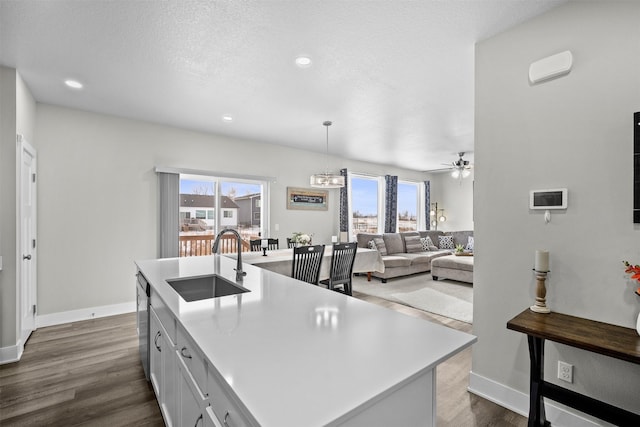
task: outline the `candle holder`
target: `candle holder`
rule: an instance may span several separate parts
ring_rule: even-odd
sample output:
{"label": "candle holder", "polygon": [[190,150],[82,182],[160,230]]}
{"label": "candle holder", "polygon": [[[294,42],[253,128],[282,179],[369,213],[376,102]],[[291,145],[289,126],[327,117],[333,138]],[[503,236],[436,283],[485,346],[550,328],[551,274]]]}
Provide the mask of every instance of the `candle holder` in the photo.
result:
{"label": "candle holder", "polygon": [[267,256],[267,248],[265,247],[262,248],[263,252],[263,256]]}
{"label": "candle holder", "polygon": [[549,271],[539,271],[535,270],[537,284],[536,289],[536,300],[535,304],[530,307],[530,310],[539,313],[547,314],[550,313],[550,309],[546,305],[546,289],[545,285],[546,277]]}

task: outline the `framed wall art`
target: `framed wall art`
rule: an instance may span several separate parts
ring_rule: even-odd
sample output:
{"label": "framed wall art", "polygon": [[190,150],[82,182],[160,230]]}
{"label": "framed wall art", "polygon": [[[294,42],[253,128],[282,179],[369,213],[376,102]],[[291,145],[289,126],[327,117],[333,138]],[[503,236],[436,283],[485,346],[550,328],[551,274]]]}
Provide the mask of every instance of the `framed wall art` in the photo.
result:
{"label": "framed wall art", "polygon": [[287,209],[300,210],[321,210],[325,211],[328,210],[328,190],[321,190],[305,188],[287,187]]}

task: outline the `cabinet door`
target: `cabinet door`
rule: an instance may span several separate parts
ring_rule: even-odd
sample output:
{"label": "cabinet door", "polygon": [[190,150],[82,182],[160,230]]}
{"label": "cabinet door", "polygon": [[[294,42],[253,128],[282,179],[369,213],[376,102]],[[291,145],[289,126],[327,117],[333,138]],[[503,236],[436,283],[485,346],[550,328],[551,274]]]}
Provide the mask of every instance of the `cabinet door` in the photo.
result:
{"label": "cabinet door", "polygon": [[222,422],[218,419],[213,410],[211,406],[207,406],[205,411],[204,414],[204,427],[223,427],[223,426]]}
{"label": "cabinet door", "polygon": [[178,399],[177,403],[179,407],[178,414],[178,421],[177,425],[187,427],[193,426],[196,427],[204,427],[204,421],[205,399],[201,393],[183,360],[179,357],[176,358],[178,370]]}
{"label": "cabinet door", "polygon": [[171,427],[174,425],[173,421],[176,416],[176,402],[177,398],[176,387],[177,374],[175,346],[171,342],[167,334],[163,334],[162,346],[163,350],[162,355],[162,371],[163,381],[161,394],[162,398],[160,403],[164,417],[165,425]]}
{"label": "cabinet door", "polygon": [[160,402],[162,397],[163,372],[162,365],[162,344],[163,338],[162,336],[161,325],[153,309],[151,309],[150,318],[150,346],[149,350],[150,354],[150,379],[158,401]]}

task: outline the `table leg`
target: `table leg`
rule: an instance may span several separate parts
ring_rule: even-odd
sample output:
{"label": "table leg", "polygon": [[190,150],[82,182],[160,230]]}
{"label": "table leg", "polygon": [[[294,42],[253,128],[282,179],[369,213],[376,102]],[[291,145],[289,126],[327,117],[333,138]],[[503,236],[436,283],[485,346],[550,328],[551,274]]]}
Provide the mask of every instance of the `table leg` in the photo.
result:
{"label": "table leg", "polygon": [[546,419],[542,389],[544,381],[544,339],[535,337],[528,335],[528,341],[530,360],[530,405],[528,427],[541,427],[550,426],[550,424]]}

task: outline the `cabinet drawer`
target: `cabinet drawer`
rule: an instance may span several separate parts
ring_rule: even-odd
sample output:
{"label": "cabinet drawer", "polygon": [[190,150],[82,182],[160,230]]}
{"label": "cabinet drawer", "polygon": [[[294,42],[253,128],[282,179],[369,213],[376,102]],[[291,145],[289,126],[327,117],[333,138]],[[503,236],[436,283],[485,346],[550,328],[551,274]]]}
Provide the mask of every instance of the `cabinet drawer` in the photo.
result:
{"label": "cabinet drawer", "polygon": [[207,388],[207,365],[202,354],[197,346],[193,342],[181,326],[178,326],[177,341],[177,345],[176,349],[178,358],[182,360],[192,376],[200,390],[205,397],[208,395]]}
{"label": "cabinet drawer", "polygon": [[240,402],[238,402],[237,398],[230,389],[226,382],[214,368],[210,368],[208,374],[209,401],[216,418],[220,420],[225,427],[246,427],[257,426],[258,424]]}
{"label": "cabinet drawer", "polygon": [[172,345],[175,345],[176,341],[176,321],[173,315],[162,299],[155,293],[152,288],[151,293],[151,305],[155,311],[157,316],[167,333],[167,336],[171,342]]}

